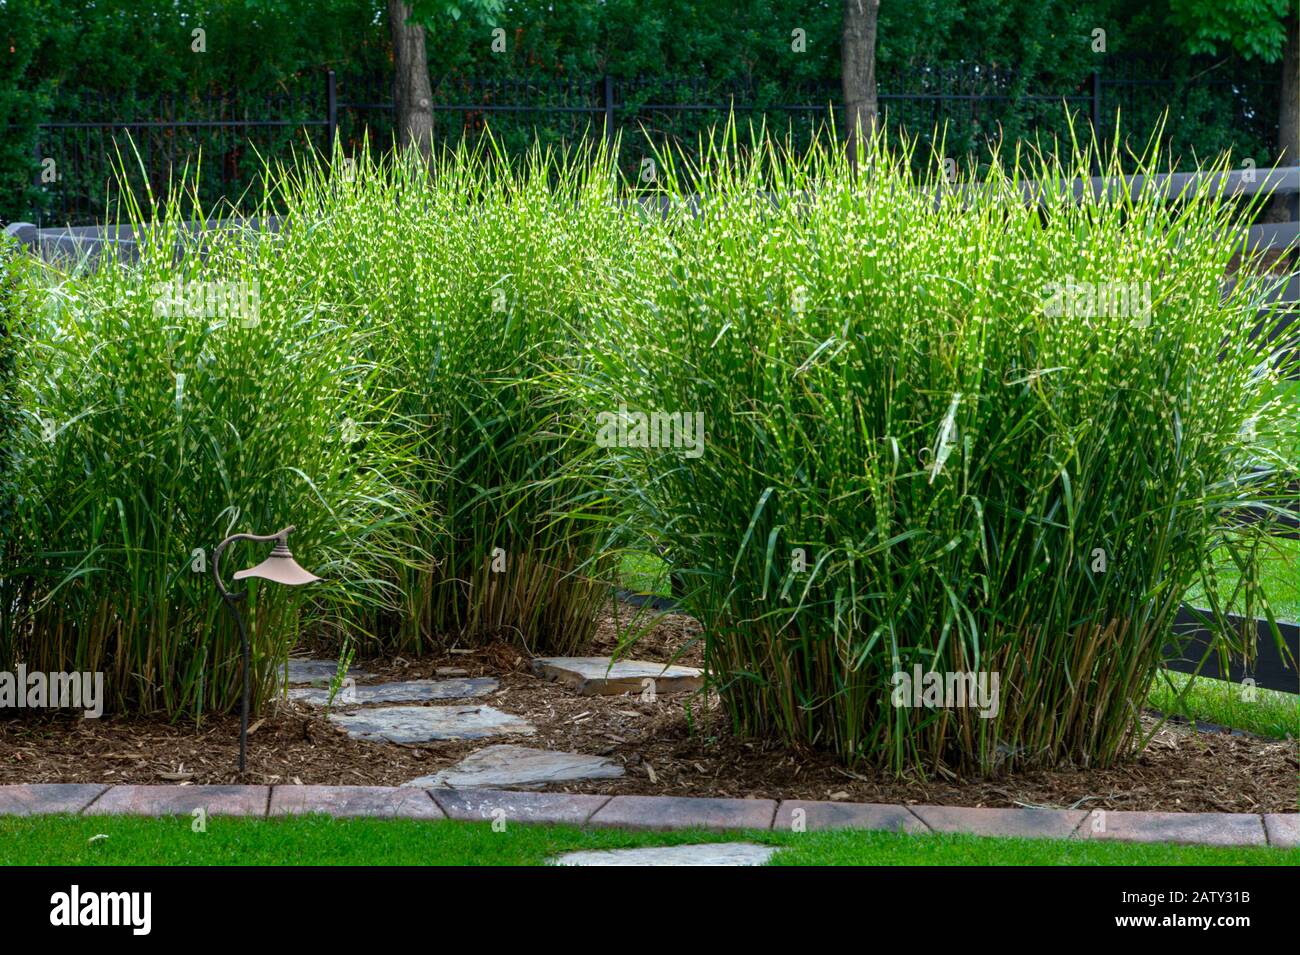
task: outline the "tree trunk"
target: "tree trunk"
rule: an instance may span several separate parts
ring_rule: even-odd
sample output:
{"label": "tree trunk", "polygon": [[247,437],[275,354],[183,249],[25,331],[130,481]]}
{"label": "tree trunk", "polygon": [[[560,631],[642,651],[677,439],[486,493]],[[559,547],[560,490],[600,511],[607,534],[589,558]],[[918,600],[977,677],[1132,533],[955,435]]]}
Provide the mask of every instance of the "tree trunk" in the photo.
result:
{"label": "tree trunk", "polygon": [[881,0],[844,0],[842,34],[842,78],[845,113],[846,134],[850,160],[855,163],[859,135],[869,137],[876,127],[878,108],[875,68],[875,53],[879,4]]}
{"label": "tree trunk", "polygon": [[[1286,23],[1287,34],[1282,61],[1282,76],[1281,80],[1278,155],[1279,164],[1286,166],[1300,166],[1300,17],[1292,15]],[[1296,196],[1275,196],[1264,217],[1267,222],[1296,221]]]}
{"label": "tree trunk", "polygon": [[394,83],[395,122],[399,146],[404,150],[409,147],[417,148],[422,158],[427,162],[431,155],[433,125],[431,103],[432,99],[425,45],[425,33],[423,25],[407,22],[411,13],[410,6],[400,0],[387,0],[387,9],[394,54],[395,78]]}

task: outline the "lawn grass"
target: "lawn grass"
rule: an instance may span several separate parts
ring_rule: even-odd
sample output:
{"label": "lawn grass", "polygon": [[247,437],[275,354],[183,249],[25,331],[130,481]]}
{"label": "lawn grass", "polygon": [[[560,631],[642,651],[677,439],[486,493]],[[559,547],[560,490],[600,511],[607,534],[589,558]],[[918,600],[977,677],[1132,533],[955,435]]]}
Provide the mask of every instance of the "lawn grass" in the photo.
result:
{"label": "lawn grass", "polygon": [[1300,695],[1258,688],[1249,693],[1246,688],[1236,683],[1205,677],[1194,678],[1190,675],[1174,671],[1163,671],[1153,683],[1148,699],[1151,706],[1161,712],[1179,715],[1276,739],[1300,738]]}
{"label": "lawn grass", "polygon": [[[1300,621],[1300,540],[1276,537],[1271,539],[1269,549],[1261,562],[1259,583],[1278,620]],[[1288,380],[1278,383],[1272,395],[1291,408],[1292,419],[1297,426],[1275,437],[1273,444],[1290,462],[1300,460],[1300,381]],[[1240,584],[1240,573],[1224,549],[1215,552],[1215,570],[1220,598],[1228,603],[1227,609],[1232,612],[1243,612],[1241,596],[1233,600],[1234,592]],[[1186,601],[1197,606],[1205,606],[1204,591],[1198,582],[1187,594]]]}
{"label": "lawn grass", "polygon": [[663,559],[651,554],[625,553],[620,560],[618,585],[627,590],[637,593],[665,596],[671,596],[671,588],[668,573],[668,565]]}
{"label": "lawn grass", "polygon": [[720,833],[697,831],[653,832],[549,826],[510,825],[496,833],[489,823],[432,822],[305,816],[273,820],[209,818],[206,832],[195,833],[189,817],[166,818],[53,816],[0,818],[0,865],[542,865],[557,854],[569,851],[744,840],[783,847],[773,865],[1296,865],[1300,854],[1273,849],[1074,842],[1059,840],[997,839],[960,835],[907,836],[888,833],[840,830],[796,834],[759,831]]}
{"label": "lawn grass", "polygon": [[[1273,537],[1260,561],[1260,587],[1267,597],[1277,619],[1294,622],[1300,620],[1300,540],[1287,538]],[[1236,566],[1223,550],[1216,553],[1215,570],[1220,598],[1224,601],[1229,612],[1244,613],[1240,594],[1233,598],[1240,585],[1240,575]],[[1185,601],[1195,606],[1206,607],[1202,589],[1198,583],[1189,590]]]}
{"label": "lawn grass", "polygon": [[1278,449],[1292,461],[1300,460],[1300,380],[1291,379],[1278,383],[1274,394],[1292,407],[1296,425],[1286,437],[1290,441],[1284,440],[1278,443]]}

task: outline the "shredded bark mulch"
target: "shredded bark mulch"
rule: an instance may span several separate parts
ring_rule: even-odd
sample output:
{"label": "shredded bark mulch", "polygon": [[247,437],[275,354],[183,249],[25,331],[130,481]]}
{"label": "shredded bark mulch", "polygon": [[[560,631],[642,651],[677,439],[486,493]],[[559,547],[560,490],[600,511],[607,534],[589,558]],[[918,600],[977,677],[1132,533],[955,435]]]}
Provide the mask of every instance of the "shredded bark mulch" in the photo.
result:
{"label": "shredded bark mulch", "polygon": [[[715,697],[661,695],[655,703],[635,696],[584,697],[533,676],[522,652],[504,642],[481,649],[410,660],[358,661],[376,676],[363,682],[436,677],[435,668],[454,667],[501,681],[498,693],[472,700],[525,717],[538,729],[534,735],[408,745],[353,740],[332,725],[321,708],[283,700],[273,703],[251,729],[248,775],[237,775],[238,717],[208,718],[199,726],[151,718],[103,717],[95,721],[74,715],[0,719],[0,783],[86,782],[211,784],[236,782],[353,785],[396,785],[440,770],[481,747],[499,742],[607,756],[626,766],[624,778],[546,787],[553,791],[623,794],[786,798],[964,806],[1244,812],[1296,812],[1299,763],[1296,741],[1278,741],[1165,723],[1142,753],[1112,769],[1052,769],[992,778],[911,780],[869,770],[850,771],[826,754],[794,750],[776,743],[738,738]],[[700,630],[689,617],[667,614],[635,648],[635,658],[698,665],[702,648],[698,644],[678,653]],[[617,624],[605,618],[591,652],[608,653],[617,642]],[[1143,718],[1149,731],[1157,722],[1151,715]]]}

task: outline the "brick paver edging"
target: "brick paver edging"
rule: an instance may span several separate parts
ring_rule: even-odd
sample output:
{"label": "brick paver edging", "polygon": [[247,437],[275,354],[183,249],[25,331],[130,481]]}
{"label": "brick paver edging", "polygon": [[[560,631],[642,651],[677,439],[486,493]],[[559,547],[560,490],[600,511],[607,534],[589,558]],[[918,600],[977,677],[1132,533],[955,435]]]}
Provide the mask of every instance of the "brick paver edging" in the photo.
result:
{"label": "brick paver edging", "polygon": [[0,786],[0,815],[80,814],[85,815],[125,814],[147,816],[190,815],[200,808],[210,815],[272,817],[300,813],[322,813],[335,816],[547,823],[651,829],[767,829],[779,831],[855,828],[918,834],[936,832],[1040,838],[1090,839],[1232,846],[1267,846],[1300,849],[1300,814],[1161,813],[1153,812],[912,806],[788,800],[641,796],[613,796],[482,790],[424,790],[406,787],[255,785],[187,786],[163,785],[34,784]]}

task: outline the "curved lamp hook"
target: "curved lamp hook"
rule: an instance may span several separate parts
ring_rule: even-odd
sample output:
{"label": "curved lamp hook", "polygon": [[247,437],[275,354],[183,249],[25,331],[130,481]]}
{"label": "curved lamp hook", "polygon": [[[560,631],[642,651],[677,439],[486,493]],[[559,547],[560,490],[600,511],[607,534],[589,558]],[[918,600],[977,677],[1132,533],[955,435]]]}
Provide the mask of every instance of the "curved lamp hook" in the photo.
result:
{"label": "curved lamp hook", "polygon": [[275,541],[276,545],[266,559],[255,567],[236,572],[232,578],[237,581],[250,577],[261,577],[281,584],[296,585],[314,582],[321,579],[296,563],[287,545],[287,536],[296,529],[290,525],[271,535],[259,535],[244,533],[231,535],[214,547],[212,563],[212,573],[219,592],[224,599],[231,601],[241,599],[247,592],[234,593],[225,586],[219,571],[221,555],[229,545],[238,541],[263,542]]}

